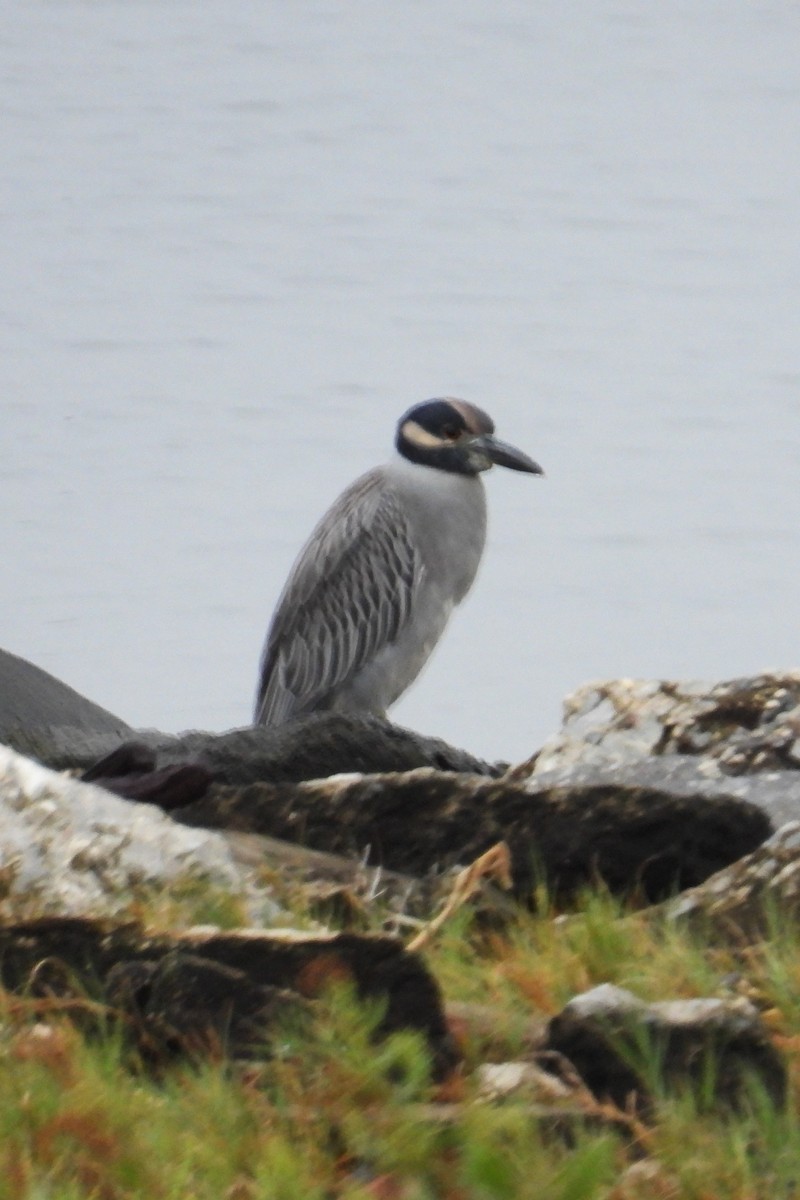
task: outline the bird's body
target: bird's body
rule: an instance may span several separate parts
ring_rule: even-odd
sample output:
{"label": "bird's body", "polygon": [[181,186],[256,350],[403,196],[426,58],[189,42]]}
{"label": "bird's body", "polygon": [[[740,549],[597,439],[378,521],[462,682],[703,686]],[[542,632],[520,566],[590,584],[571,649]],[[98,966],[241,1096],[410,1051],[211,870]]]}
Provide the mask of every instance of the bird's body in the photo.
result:
{"label": "bird's body", "polygon": [[491,437],[493,426],[487,415],[465,402],[446,400],[416,406],[400,421],[395,457],[352,483],[322,518],[297,559],[279,601],[263,651],[255,723],[273,726],[311,712],[330,710],[383,714],[416,678],[442,634],[453,608],[465,597],[477,572],[486,536],[486,500],[480,472],[496,462],[533,473],[542,472],[529,458]]}

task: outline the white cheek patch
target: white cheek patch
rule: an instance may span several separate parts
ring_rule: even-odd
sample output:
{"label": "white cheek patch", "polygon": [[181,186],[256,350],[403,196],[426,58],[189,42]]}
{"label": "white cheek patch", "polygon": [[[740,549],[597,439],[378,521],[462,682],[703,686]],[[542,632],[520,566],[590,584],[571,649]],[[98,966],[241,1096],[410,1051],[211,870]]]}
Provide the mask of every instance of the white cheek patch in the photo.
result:
{"label": "white cheek patch", "polygon": [[417,446],[429,448],[440,448],[445,442],[445,440],[437,437],[426,430],[415,421],[409,420],[403,423],[401,431],[403,437],[410,443]]}

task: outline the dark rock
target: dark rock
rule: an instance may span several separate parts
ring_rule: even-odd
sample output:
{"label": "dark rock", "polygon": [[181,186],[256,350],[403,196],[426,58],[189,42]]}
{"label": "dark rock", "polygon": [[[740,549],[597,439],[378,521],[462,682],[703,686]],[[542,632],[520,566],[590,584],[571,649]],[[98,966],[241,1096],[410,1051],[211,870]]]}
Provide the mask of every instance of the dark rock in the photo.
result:
{"label": "dark rock", "polygon": [[82,782],[91,782],[126,799],[157,805],[166,811],[189,804],[204,797],[213,778],[207,768],[198,763],[188,763],[156,768],[156,753],[144,743],[126,742],[82,773]]}
{"label": "dark rock", "polygon": [[400,774],[362,776],[283,785],[256,784],[245,788],[212,788],[204,799],[172,814],[187,823],[268,834],[332,853],[362,856],[368,848],[370,862],[413,875],[469,862],[499,840],[508,842],[516,894],[529,899],[537,882],[545,879],[558,901],[568,901],[579,888],[601,879],[613,892],[638,892],[651,901],[698,882],[756,847],[770,832],[766,814],[746,803],[723,795],[694,799],[642,787],[616,786],[604,777],[594,784],[588,772],[574,786],[550,785],[545,775],[525,786],[512,782],[424,769]]}
{"label": "dark rock", "polygon": [[255,782],[296,782],[349,772],[374,773],[406,771],[421,767],[497,776],[505,770],[506,764],[491,765],[438,739],[424,736],[377,717],[338,713],[320,713],[274,728],[247,728],[216,735],[195,732],[185,734],[169,745],[159,748],[158,765],[193,760],[206,766],[217,782],[240,786]]}
{"label": "dark rock", "polygon": [[[372,772],[402,771],[424,766],[496,776],[505,770],[506,764],[491,765],[440,740],[408,731],[379,718],[324,712],[277,728],[249,727],[218,734],[195,731],[173,736],[151,731],[137,731],[134,745],[119,752],[119,737],[102,746],[95,740],[89,751],[82,740],[71,746],[58,729],[49,743],[43,733],[37,740],[35,758],[56,769],[72,768],[90,772],[94,779],[101,773],[103,785],[115,790],[112,770],[124,777],[130,773],[129,762],[145,764],[149,752],[152,771],[191,764],[203,767],[217,782],[238,786],[260,781],[282,782],[315,779],[350,771]],[[107,756],[105,763],[96,763],[101,753]]]}
{"label": "dark rock", "polygon": [[205,957],[247,973],[251,980],[263,985],[290,988],[308,998],[315,998],[332,982],[346,978],[352,980],[361,998],[381,998],[385,1007],[377,1032],[387,1034],[403,1029],[415,1029],[425,1036],[439,1065],[450,1068],[457,1057],[446,1020],[438,985],[420,957],[405,950],[401,941],[393,937],[348,932],[333,935],[279,934],[255,931],[188,935],[186,941]]}
{"label": "dark rock", "polygon": [[267,1031],[279,1020],[290,1015],[296,1023],[303,1015],[304,1001],[296,992],[253,982],[244,971],[225,966],[200,955],[174,950],[159,960],[125,961],[113,967],[106,978],[105,997],[107,1002],[136,1023],[138,1042],[149,1058],[159,1060],[177,1053],[212,1054],[242,1058],[263,1055]]}
{"label": "dark rock", "polygon": [[269,1036],[268,1022],[293,1003],[303,1018],[308,1012],[307,1001],[321,994],[333,981],[350,980],[361,998],[380,998],[384,1009],[378,1032],[379,1036],[409,1028],[420,1033],[429,1045],[435,1075],[442,1076],[454,1066],[459,1056],[447,1025],[437,984],[419,956],[407,952],[396,938],[355,933],[318,935],[291,932],[282,934],[248,930],[226,933],[197,931],[175,936],[147,936],[135,923],[119,924],[76,918],[42,918],[0,927],[0,980],[7,991],[61,997],[92,995],[121,1007],[124,1017],[134,1016],[143,1052],[151,1056],[157,1048],[219,1048],[220,1033],[227,1027],[235,1032],[230,1046],[239,1050]]}
{"label": "dark rock", "polygon": [[82,773],[81,778],[84,782],[98,782],[104,779],[109,780],[140,776],[156,770],[156,755],[150,747],[142,743],[134,742],[125,742],[88,768]]}
{"label": "dark rock", "polygon": [[46,762],[39,752],[43,748],[47,756],[53,743],[71,746],[76,754],[90,761],[131,735],[131,727],[114,715],[89,700],[37,666],[4,650],[0,650],[0,743],[8,745],[19,752]]}
{"label": "dark rock", "polygon": [[782,1106],[786,1101],[787,1073],[783,1062],[769,1038],[756,1009],[745,1000],[698,999],[670,1001],[648,1005],[624,989],[604,984],[574,999],[550,1022],[547,1046],[568,1058],[598,1100],[611,1100],[619,1109],[628,1110],[631,1104],[641,1113],[648,1114],[661,1091],[694,1090],[700,1106],[721,1105],[739,1108],[747,1104],[749,1083],[755,1078],[775,1105]]}
{"label": "dark rock", "polygon": [[[196,792],[208,778],[231,785],[243,785],[262,780],[276,782],[314,779],[349,771],[373,772],[404,771],[423,766],[495,776],[506,770],[506,764],[491,765],[436,738],[425,737],[377,717],[332,713],[316,714],[277,728],[249,727],[218,734],[194,731],[175,736],[152,730],[133,731],[130,726],[36,666],[5,651],[0,651],[0,742],[56,770],[80,770],[85,778],[129,798],[145,800],[167,807],[188,802],[190,789]],[[193,768],[183,775],[173,768]],[[155,780],[146,780],[149,774],[159,774]]]}

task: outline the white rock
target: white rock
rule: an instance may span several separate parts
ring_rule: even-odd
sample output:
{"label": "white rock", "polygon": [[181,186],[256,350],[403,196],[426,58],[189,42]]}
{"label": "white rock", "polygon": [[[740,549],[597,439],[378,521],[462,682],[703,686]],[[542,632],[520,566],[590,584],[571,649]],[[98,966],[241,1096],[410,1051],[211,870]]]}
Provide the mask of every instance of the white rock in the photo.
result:
{"label": "white rock", "polygon": [[[256,896],[244,871],[237,866],[223,837],[216,833],[179,825],[154,806],[123,800],[100,788],[60,775],[0,745],[0,880],[5,897],[35,902],[37,911],[49,913],[107,915],[121,910],[133,900],[133,890],[143,885],[161,887],[182,879],[198,879],[256,902]],[[262,917],[276,907],[262,892],[260,908]]]}

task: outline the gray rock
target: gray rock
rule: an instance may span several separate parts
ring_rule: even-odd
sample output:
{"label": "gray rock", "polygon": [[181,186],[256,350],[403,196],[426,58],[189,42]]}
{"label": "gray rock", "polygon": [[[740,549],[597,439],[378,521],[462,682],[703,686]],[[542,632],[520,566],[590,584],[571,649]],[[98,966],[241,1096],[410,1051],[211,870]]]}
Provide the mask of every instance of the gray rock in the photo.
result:
{"label": "gray rock", "polygon": [[37,757],[37,748],[55,739],[61,740],[83,754],[95,759],[132,734],[132,730],[124,721],[97,705],[37,666],[4,650],[0,650],[0,742],[26,754]]}
{"label": "gray rock", "polygon": [[785,770],[733,776],[724,774],[715,759],[694,757],[673,753],[627,758],[613,758],[598,752],[546,771],[537,769],[527,785],[536,790],[546,787],[617,787],[621,789],[646,789],[664,798],[703,799],[713,798],[742,801],[757,806],[765,812],[772,830],[789,821],[800,819],[800,772]]}
{"label": "gray rock", "polygon": [[787,1071],[755,1007],[745,1000],[708,998],[670,1001],[647,1004],[623,988],[605,984],[574,998],[549,1024],[547,1048],[567,1057],[596,1097],[626,1109],[632,1104],[642,1113],[650,1112],[659,1093],[693,1089],[701,1107],[720,1104],[736,1108],[746,1103],[751,1079],[756,1078],[776,1106],[786,1103]]}
{"label": "gray rock", "polygon": [[647,787],[663,793],[688,797],[728,796],[757,805],[769,815],[772,829],[800,816],[800,672],[790,672],[709,684],[667,681],[615,680],[586,685],[566,699],[562,731],[546,743],[538,754],[509,773],[514,779],[551,780],[566,784],[589,779],[631,787]]}
{"label": "gray rock", "polygon": [[571,1099],[576,1089],[552,1072],[546,1070],[535,1062],[523,1060],[479,1064],[476,1072],[478,1083],[478,1097],[493,1101],[520,1094],[535,1100],[546,1101],[561,1101]]}
{"label": "gray rock", "polygon": [[204,881],[247,897],[260,918],[280,913],[265,894],[252,890],[247,873],[237,866],[222,836],[174,824],[158,808],[128,803],[90,785],[58,775],[0,745],[0,867],[6,904],[24,904],[38,912],[97,915],[118,912],[130,903],[140,886],[165,886],[185,877]]}
{"label": "gray rock", "polygon": [[620,679],[585,685],[565,700],[563,728],[527,765],[527,769],[537,773],[580,763],[618,764],[645,756],[682,755],[694,758],[725,775],[751,774],[762,771],[797,770],[800,764],[796,743],[800,737],[800,672],[786,672],[712,683]]}
{"label": "gray rock", "polygon": [[790,923],[800,918],[800,822],[795,821],[786,824],[752,853],[736,861],[698,886],[687,890],[664,908],[670,920],[691,922],[714,935],[739,942],[755,940],[769,935],[775,919]]}

